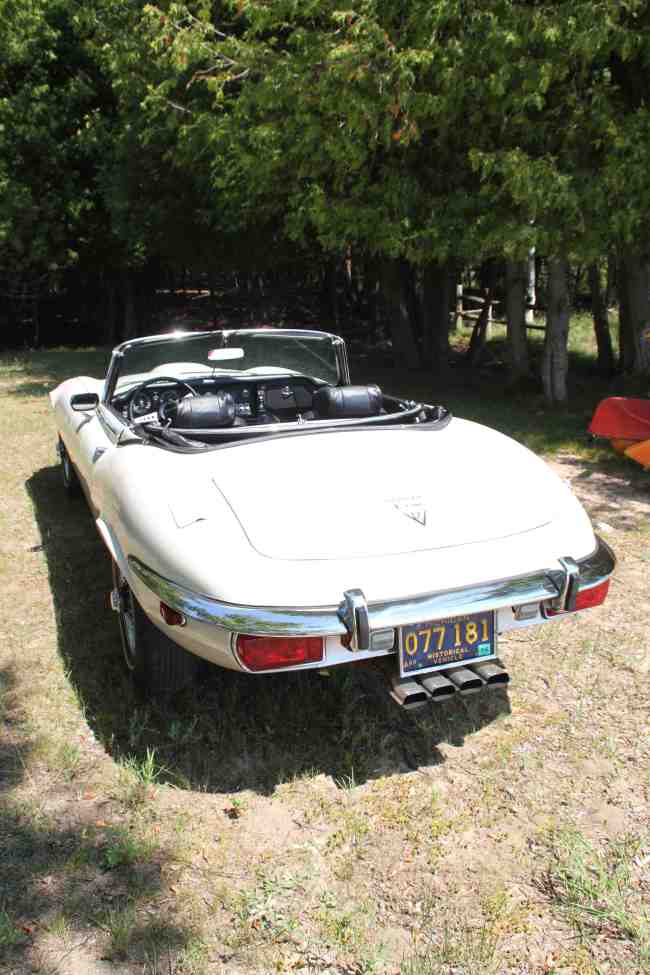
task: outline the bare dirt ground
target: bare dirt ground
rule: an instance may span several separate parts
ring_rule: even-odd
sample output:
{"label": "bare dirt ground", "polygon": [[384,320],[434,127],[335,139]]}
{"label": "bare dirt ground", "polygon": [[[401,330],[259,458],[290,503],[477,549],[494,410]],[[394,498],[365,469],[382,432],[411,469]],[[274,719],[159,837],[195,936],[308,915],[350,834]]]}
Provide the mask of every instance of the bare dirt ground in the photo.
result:
{"label": "bare dirt ground", "polygon": [[519,631],[502,642],[502,655],[514,678],[509,690],[405,715],[372,689],[362,671],[262,685],[210,673],[193,693],[161,709],[138,702],[120,665],[116,622],[106,607],[110,570],[86,508],[61,497],[46,391],[49,379],[10,362],[0,374],[3,503],[0,565],[3,630],[0,655],[0,972],[56,975],[317,973],[321,975],[470,975],[495,972],[522,975],[629,975],[650,970],[650,764],[649,760],[650,480],[625,466],[605,472],[595,460],[563,452],[550,461],[577,493],[620,560],[607,603],[596,610],[537,629]]}

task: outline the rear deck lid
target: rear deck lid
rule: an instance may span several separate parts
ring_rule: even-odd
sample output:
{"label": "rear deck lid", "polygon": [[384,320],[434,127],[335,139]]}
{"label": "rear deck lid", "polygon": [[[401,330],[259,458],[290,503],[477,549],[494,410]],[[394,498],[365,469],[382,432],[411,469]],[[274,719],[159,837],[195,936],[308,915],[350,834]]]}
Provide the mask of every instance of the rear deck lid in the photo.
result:
{"label": "rear deck lid", "polygon": [[561,482],[540,459],[516,442],[478,424],[456,419],[440,432],[414,428],[323,433],[259,441],[217,452],[212,477],[216,487],[228,502],[253,547],[267,558],[318,560],[395,555],[488,541],[534,530],[550,522],[559,505]]}

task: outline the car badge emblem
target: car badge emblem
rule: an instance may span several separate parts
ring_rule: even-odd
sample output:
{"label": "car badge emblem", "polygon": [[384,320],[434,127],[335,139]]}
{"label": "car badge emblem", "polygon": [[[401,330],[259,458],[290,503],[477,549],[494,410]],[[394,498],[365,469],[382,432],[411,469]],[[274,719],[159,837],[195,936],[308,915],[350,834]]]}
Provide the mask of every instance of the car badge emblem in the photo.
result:
{"label": "car badge emblem", "polygon": [[427,514],[427,509],[422,499],[418,497],[412,497],[408,498],[402,498],[390,499],[390,502],[396,510],[408,518],[422,526],[426,526]]}

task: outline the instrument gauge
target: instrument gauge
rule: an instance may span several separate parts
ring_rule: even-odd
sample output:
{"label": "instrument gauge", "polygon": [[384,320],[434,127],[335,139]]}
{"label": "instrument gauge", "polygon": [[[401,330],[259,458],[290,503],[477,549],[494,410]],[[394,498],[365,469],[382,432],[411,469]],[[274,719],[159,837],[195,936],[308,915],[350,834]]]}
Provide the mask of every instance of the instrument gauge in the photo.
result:
{"label": "instrument gauge", "polygon": [[178,390],[171,390],[161,394],[160,401],[162,405],[166,406],[173,403],[176,404],[180,401],[181,396]]}
{"label": "instrument gauge", "polygon": [[131,404],[133,415],[138,416],[142,416],[152,411],[152,403],[151,399],[147,393],[142,391],[133,396]]}

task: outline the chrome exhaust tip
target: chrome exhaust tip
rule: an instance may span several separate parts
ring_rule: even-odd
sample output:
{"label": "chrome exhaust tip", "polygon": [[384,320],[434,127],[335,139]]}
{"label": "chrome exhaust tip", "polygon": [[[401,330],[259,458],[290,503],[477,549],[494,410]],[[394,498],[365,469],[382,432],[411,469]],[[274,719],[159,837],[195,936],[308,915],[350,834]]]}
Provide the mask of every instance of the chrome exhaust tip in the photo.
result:
{"label": "chrome exhaust tip", "polygon": [[476,693],[480,690],[484,682],[482,677],[477,673],[465,667],[461,667],[446,672],[449,679],[455,686],[461,695],[468,695]]}
{"label": "chrome exhaust tip", "polygon": [[429,693],[421,684],[416,681],[409,678],[402,679],[396,678],[392,678],[390,695],[397,704],[406,710],[413,710],[425,706],[429,699]]}
{"label": "chrome exhaust tip", "polygon": [[450,699],[456,695],[456,686],[441,673],[433,673],[418,680],[429,694],[432,700],[438,702]]}
{"label": "chrome exhaust tip", "polygon": [[473,665],[470,669],[483,680],[488,688],[494,688],[508,685],[510,678],[508,671],[499,664],[497,661]]}

